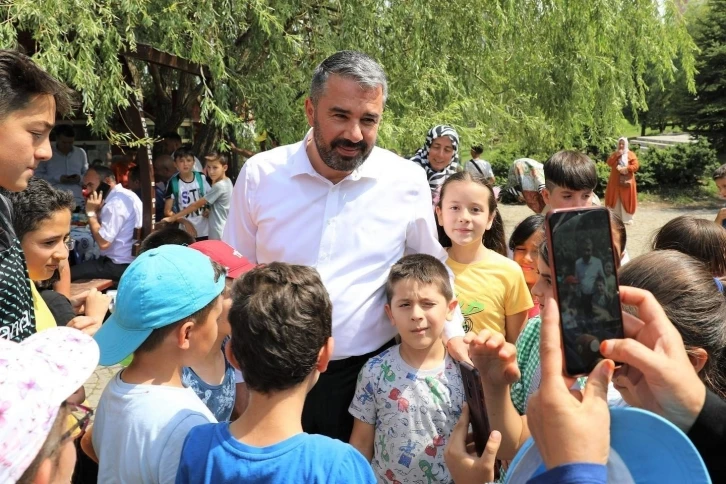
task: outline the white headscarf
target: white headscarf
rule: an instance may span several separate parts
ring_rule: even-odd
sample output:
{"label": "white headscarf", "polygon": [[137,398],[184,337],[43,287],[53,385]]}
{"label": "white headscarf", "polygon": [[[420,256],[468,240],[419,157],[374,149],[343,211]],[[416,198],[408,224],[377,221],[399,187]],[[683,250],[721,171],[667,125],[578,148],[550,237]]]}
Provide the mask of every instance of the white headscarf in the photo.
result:
{"label": "white headscarf", "polygon": [[622,141],[624,142],[624,149],[620,159],[619,164],[621,166],[626,166],[628,165],[628,161],[629,147],[628,139],[624,137],[622,137],[618,139],[618,147],[621,140]]}

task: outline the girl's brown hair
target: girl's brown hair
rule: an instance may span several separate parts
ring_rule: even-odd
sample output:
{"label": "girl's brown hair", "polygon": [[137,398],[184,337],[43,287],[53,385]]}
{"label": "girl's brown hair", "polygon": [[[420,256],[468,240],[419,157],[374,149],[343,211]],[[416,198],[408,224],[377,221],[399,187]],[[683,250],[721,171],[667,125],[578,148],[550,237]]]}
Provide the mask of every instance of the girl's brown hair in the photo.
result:
{"label": "girl's brown hair", "polygon": [[620,284],[640,288],[650,291],[661,305],[669,319],[678,330],[689,353],[696,348],[703,348],[708,353],[708,360],[699,375],[709,389],[718,395],[721,399],[726,399],[726,298],[720,285],[703,262],[674,250],[658,250],[640,256],[623,266],[618,275]]}
{"label": "girl's brown hair", "polygon": [[707,265],[712,275],[720,277],[726,276],[726,230],[712,221],[685,215],[670,220],[654,235],[652,246],[654,250],[672,249],[694,257]]}
{"label": "girl's brown hair", "polygon": [[[492,187],[482,175],[465,171],[456,173],[448,177],[441,188],[440,195],[437,207],[441,210],[447,187],[452,183],[457,182],[471,182],[476,183],[487,188],[489,193],[487,203],[489,212],[495,215],[491,228],[485,231],[482,240],[484,246],[506,257],[507,255],[507,250],[503,220],[499,212],[495,195]],[[443,247],[448,248],[452,246],[451,240],[444,230],[443,226],[437,223],[438,237],[440,242]]]}

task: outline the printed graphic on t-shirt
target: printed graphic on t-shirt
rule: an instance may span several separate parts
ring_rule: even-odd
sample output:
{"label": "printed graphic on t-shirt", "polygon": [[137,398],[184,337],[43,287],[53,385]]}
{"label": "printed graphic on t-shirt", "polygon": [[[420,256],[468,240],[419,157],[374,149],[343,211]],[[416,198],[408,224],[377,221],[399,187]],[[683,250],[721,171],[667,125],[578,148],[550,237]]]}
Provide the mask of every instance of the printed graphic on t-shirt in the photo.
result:
{"label": "printed graphic on t-shirt", "polygon": [[[175,202],[175,211],[179,212],[201,199],[211,189],[203,177],[201,182],[205,184],[204,191],[199,185],[195,174],[191,182],[185,182],[178,174],[173,176],[177,179],[178,194],[173,191],[174,185],[171,180],[167,187],[166,198],[172,198]],[[196,228],[198,237],[204,237],[208,235],[208,222],[207,218],[203,216],[204,210],[204,206],[185,216],[185,218]]]}
{"label": "printed graphic on t-shirt", "polygon": [[[463,328],[466,333],[471,332],[474,326],[472,320],[472,316],[481,312],[485,310],[484,304],[476,301],[472,301],[465,305],[462,302],[461,307],[462,314],[464,318]],[[457,296],[458,299],[458,293]]]}
{"label": "printed graphic on t-shirt", "polygon": [[453,482],[444,461],[443,452],[454,426],[459,418],[464,400],[464,390],[458,367],[448,354],[438,369],[422,370],[411,367],[400,357],[399,346],[395,346],[368,360],[360,372],[354,398],[348,410],[353,417],[375,426],[374,454],[371,464],[380,482],[420,483]]}
{"label": "printed graphic on t-shirt", "polygon": [[0,252],[0,338],[6,339],[18,342],[22,341],[36,332],[29,278],[25,265],[25,261],[19,241],[15,240],[9,248]]}

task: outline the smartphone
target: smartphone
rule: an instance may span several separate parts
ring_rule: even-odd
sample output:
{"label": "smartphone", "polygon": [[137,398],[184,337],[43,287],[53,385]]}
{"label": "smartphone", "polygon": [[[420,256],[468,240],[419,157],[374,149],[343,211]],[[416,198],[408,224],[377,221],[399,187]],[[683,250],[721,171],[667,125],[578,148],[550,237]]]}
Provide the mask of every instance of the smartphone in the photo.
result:
{"label": "smartphone", "polygon": [[473,434],[477,455],[481,456],[485,449],[491,431],[489,423],[479,371],[477,369],[465,362],[458,362],[464,386],[466,401],[468,405],[470,414],[470,423],[473,430]]}
{"label": "smartphone", "polygon": [[[103,201],[105,201],[111,188],[109,185],[104,182],[101,182],[96,190],[96,191],[101,193]],[[84,187],[82,192],[84,197],[87,198],[91,195],[92,191],[88,188]]]}
{"label": "smartphone", "polygon": [[605,340],[624,337],[617,273],[617,254],[614,248],[609,213],[604,207],[553,210],[548,213],[546,220],[546,229],[553,288],[559,307],[563,353],[566,375],[577,376],[589,374],[603,357],[599,351],[600,343]]}

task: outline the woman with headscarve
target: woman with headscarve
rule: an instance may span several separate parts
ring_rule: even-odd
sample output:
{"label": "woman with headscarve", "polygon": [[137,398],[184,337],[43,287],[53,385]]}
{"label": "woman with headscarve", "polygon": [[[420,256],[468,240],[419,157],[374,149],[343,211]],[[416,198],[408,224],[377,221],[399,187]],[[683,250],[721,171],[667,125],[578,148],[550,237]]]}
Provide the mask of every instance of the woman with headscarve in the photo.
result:
{"label": "woman with headscarve", "polygon": [[419,149],[411,160],[421,166],[426,172],[432,195],[432,200],[434,207],[438,201],[441,186],[447,178],[459,170],[459,155],[458,151],[459,139],[457,132],[451,126],[439,125],[428,130],[424,146]]}
{"label": "woman with headscarve", "polygon": [[636,155],[628,149],[628,142],[627,138],[621,137],[618,141],[618,150],[611,154],[606,163],[611,167],[611,172],[607,186],[605,202],[607,207],[612,208],[621,218],[625,224],[629,225],[633,223],[633,216],[637,207],[637,193],[634,173],[638,170],[639,164]]}

